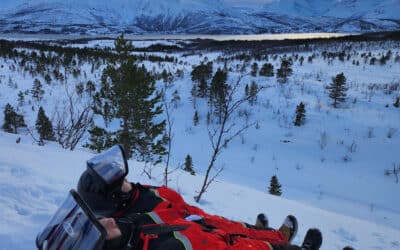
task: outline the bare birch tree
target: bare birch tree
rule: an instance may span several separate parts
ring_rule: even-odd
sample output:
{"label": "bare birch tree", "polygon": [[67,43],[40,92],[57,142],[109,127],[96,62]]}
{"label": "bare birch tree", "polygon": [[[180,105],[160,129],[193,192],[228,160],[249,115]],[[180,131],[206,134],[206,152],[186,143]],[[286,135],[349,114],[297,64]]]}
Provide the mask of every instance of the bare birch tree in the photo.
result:
{"label": "bare birch tree", "polygon": [[67,100],[64,100],[61,108],[57,107],[55,110],[55,123],[56,141],[65,149],[74,150],[76,146],[82,138],[85,133],[89,128],[93,121],[93,112],[91,106],[91,102],[81,104],[80,100],[74,95],[69,93],[68,89],[66,89],[67,96]]}
{"label": "bare birch tree", "polygon": [[[222,106],[221,119],[219,123],[213,123],[208,125],[208,134],[212,149],[212,153],[201,188],[197,195],[194,198],[196,202],[199,202],[202,196],[207,190],[211,184],[223,170],[223,167],[216,169],[215,164],[219,156],[231,141],[238,136],[244,133],[247,129],[256,124],[256,122],[241,124],[235,122],[236,114],[242,105],[248,102],[248,101],[251,96],[244,96],[235,99],[234,95],[239,92],[238,89],[240,86],[241,81],[244,76],[241,74],[233,85],[226,89],[225,99]],[[264,87],[259,87],[255,94],[259,93]],[[216,170],[214,174],[212,174],[212,170]]]}
{"label": "bare birch tree", "polygon": [[165,166],[164,171],[164,186],[168,186],[169,164],[170,159],[171,155],[171,151],[173,138],[174,137],[173,132],[172,133],[174,123],[174,119],[172,116],[173,109],[172,102],[168,101],[166,96],[167,90],[167,86],[166,86],[162,89],[161,100],[164,108],[166,119],[166,128],[164,137],[166,144],[167,149],[166,150]]}

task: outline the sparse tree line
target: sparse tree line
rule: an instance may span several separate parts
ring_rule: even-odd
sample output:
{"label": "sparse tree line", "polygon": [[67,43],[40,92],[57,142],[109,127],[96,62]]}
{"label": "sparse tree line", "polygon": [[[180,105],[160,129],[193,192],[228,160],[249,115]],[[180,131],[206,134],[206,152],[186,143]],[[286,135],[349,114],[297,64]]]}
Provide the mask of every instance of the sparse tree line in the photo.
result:
{"label": "sparse tree line", "polygon": [[[33,78],[37,78],[41,77],[49,86],[55,81],[63,83],[71,76],[76,79],[83,73],[86,79],[86,72],[81,71],[82,65],[86,63],[91,65],[91,74],[95,71],[99,70],[100,66],[114,60],[117,56],[111,49],[107,48],[103,49],[95,48],[85,48],[63,47],[42,43],[0,40],[0,57],[13,62],[9,66],[11,71],[22,71],[29,74]],[[143,54],[139,55],[131,55],[137,61],[164,62],[177,62],[177,58],[166,55],[165,57],[149,54]],[[9,85],[18,86],[14,84],[12,79],[9,79]]]}
{"label": "sparse tree line", "polygon": [[[101,76],[101,85],[96,88],[95,84],[90,80],[85,83],[81,82],[75,85],[75,93],[79,96],[85,93],[90,97],[90,102],[78,108],[71,93],[64,108],[56,112],[56,118],[52,123],[41,105],[38,111],[35,126],[37,137],[31,133],[40,146],[46,141],[56,141],[64,147],[73,150],[86,132],[90,134],[86,147],[99,152],[117,143],[122,144],[129,157],[133,157],[145,163],[144,173],[151,177],[152,167],[162,162],[165,157],[169,158],[171,148],[172,134],[167,128],[171,126],[171,122],[161,117],[168,107],[162,100],[165,92],[158,90],[155,85],[156,81],[162,79],[165,84],[172,83],[175,77],[182,77],[183,71],[178,70],[173,74],[165,69],[160,73],[151,72],[143,65],[137,63],[142,60],[178,63],[175,57],[161,57],[150,55],[137,56],[132,54],[133,48],[132,44],[121,36],[116,40],[115,53],[108,50],[76,50],[69,48],[57,55],[59,47],[54,47],[46,53],[47,45],[29,45],[41,52],[33,51],[29,52],[15,49],[15,44],[2,51],[2,56],[14,61],[14,67],[20,67],[34,78],[32,89],[18,93],[18,105],[23,106],[29,93],[35,101],[40,102],[44,96],[43,84],[36,76],[41,76],[47,84],[51,84],[52,80],[62,81],[71,74],[76,79],[81,73],[80,68],[85,62],[93,65],[91,71],[98,70],[102,64],[106,64]],[[224,67],[215,68],[214,63],[205,61],[193,66],[191,74],[192,86],[192,99],[200,98],[207,101],[208,111],[206,118],[209,137],[213,153],[209,162],[203,184],[194,200],[199,201],[210,185],[224,169],[215,167],[218,157],[231,141],[256,123],[248,122],[238,127],[232,120],[237,119],[237,113],[245,103],[253,107],[257,102],[257,95],[263,87],[254,81],[243,85],[241,81],[250,66],[250,76],[276,77],[278,83],[284,85],[293,73],[292,65],[296,62],[301,66],[306,58],[297,54],[279,56],[277,55],[250,57],[244,53],[230,58],[218,57],[217,62],[224,62]],[[326,87],[334,109],[345,102],[348,88],[344,73],[338,73]],[[6,132],[17,133],[19,129],[26,127],[23,115],[18,113],[18,109],[7,104],[4,111],[4,121],[3,128]],[[296,107],[293,126],[303,126],[306,122],[306,105],[301,101]],[[325,61],[337,58],[341,61],[350,60],[352,55],[344,51],[336,52],[321,52]],[[237,64],[236,71],[240,73],[236,81],[229,78],[233,69],[227,67],[229,60],[245,60],[242,65]],[[281,187],[276,175],[270,179],[269,193],[281,196]],[[396,63],[400,59],[390,51],[381,54],[379,61],[382,65],[392,58]],[[185,157],[184,170],[194,175],[193,160],[189,154]],[[196,127],[202,118],[195,108],[192,122]],[[319,54],[314,52],[306,59],[310,64]],[[369,53],[360,55],[370,61],[375,57]],[[276,61],[280,58],[280,66],[275,69],[271,60]],[[400,101],[398,96],[392,106],[400,107]],[[178,104],[179,93],[173,92],[173,98]],[[94,122],[94,116],[102,117],[102,122]],[[254,59],[266,60],[259,65]],[[4,45],[0,39],[0,48]],[[168,180],[166,171],[165,184]],[[243,93],[241,97],[237,93]]]}
{"label": "sparse tree line", "polygon": [[281,53],[285,53],[294,51],[307,52],[323,48],[339,48],[351,44],[355,44],[360,48],[372,46],[377,48],[381,48],[386,46],[393,47],[400,39],[400,34],[397,30],[392,32],[389,32],[377,34],[365,34],[348,36],[331,38],[309,39],[281,40],[240,41],[225,41],[203,40],[194,41],[193,44],[188,44],[182,48],[215,51],[222,51],[225,53],[234,53],[238,51],[248,51],[252,54]]}

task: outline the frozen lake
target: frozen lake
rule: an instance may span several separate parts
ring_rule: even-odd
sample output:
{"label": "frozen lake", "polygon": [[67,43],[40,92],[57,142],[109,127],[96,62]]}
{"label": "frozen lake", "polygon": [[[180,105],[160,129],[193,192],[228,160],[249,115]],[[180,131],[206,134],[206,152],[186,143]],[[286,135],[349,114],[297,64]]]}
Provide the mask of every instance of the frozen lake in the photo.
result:
{"label": "frozen lake", "polygon": [[[346,36],[352,34],[340,33],[283,33],[281,34],[275,34],[231,35],[227,34],[221,35],[209,35],[205,34],[201,35],[185,34],[164,34],[144,35],[126,34],[125,37],[129,39],[136,40],[177,40],[200,39],[211,39],[220,41],[233,40],[242,40],[240,41],[250,40],[254,41],[261,40],[273,40],[296,39],[328,38],[333,37],[341,37]],[[83,36],[71,34],[72,35],[64,34],[0,34],[0,39],[17,40],[48,40],[71,39],[80,39],[85,38],[92,39],[96,39],[100,37],[105,37],[114,38],[119,35],[106,35],[102,36],[98,35],[94,36]]]}

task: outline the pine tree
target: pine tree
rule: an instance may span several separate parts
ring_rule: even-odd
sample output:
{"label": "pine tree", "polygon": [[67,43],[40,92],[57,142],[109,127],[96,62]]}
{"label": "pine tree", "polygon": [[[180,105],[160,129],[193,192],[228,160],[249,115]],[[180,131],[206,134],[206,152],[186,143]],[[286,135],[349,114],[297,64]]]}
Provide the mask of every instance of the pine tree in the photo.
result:
{"label": "pine tree", "polygon": [[301,103],[296,107],[296,117],[294,123],[295,126],[300,126],[304,124],[305,120],[305,112],[306,114],[305,106],[303,102],[299,102]]}
{"label": "pine tree", "polygon": [[40,81],[41,80],[35,79],[33,85],[33,86],[31,90],[32,97],[39,101],[43,98],[44,90],[42,89],[42,85]]}
{"label": "pine tree", "polygon": [[20,106],[24,105],[25,100],[25,96],[23,92],[21,91],[19,91],[18,96],[18,105]]}
{"label": "pine tree", "polygon": [[197,126],[199,122],[199,118],[197,110],[196,110],[194,114],[193,120],[194,126]]}
{"label": "pine tree", "polygon": [[270,194],[278,196],[281,196],[282,193],[281,188],[281,184],[280,184],[276,175],[275,175],[271,177],[269,191]]}
{"label": "pine tree", "polygon": [[245,86],[245,96],[248,97],[249,95],[249,86],[247,83]]}
{"label": "pine tree", "polygon": [[177,109],[180,102],[181,98],[178,92],[178,90],[175,90],[172,94],[171,104],[173,104],[173,106],[176,110]]}
{"label": "pine tree", "polygon": [[292,74],[291,62],[288,60],[284,59],[281,61],[281,65],[280,67],[277,71],[277,76],[278,80],[280,83],[284,83],[287,82],[287,78]]}
{"label": "pine tree", "polygon": [[199,97],[207,97],[208,87],[207,81],[211,78],[212,74],[213,65],[212,62],[208,62],[207,64],[203,64],[203,63],[199,65],[194,67],[191,73],[191,78],[193,82],[197,83],[197,88],[196,95]]}
{"label": "pine tree", "polygon": [[88,130],[89,134],[90,134],[89,143],[85,144],[84,147],[86,147],[99,153],[105,149],[106,149],[117,143],[112,138],[112,134],[107,132],[105,129],[95,126],[92,129]]}
{"label": "pine tree", "polygon": [[36,129],[38,132],[40,137],[40,141],[43,142],[43,140],[54,141],[55,141],[55,135],[54,133],[52,124],[48,117],[47,117],[43,108],[41,106],[38,111],[37,117],[35,125]]}
{"label": "pine tree", "polygon": [[346,93],[347,89],[346,84],[346,78],[343,73],[341,73],[335,76],[337,77],[332,78],[332,82],[327,88],[329,91],[329,97],[333,99],[333,107],[336,108],[339,102],[345,102]]}
{"label": "pine tree", "polygon": [[210,90],[210,97],[209,101],[210,107],[214,110],[214,114],[221,120],[224,104],[225,106],[227,95],[226,97],[227,90],[228,92],[229,87],[226,83],[227,79],[227,72],[223,71],[222,69],[218,69],[214,75],[211,83]]}
{"label": "pine tree", "polygon": [[166,122],[157,117],[163,112],[161,101],[161,93],[156,92],[155,79],[147,70],[144,65],[139,66],[134,63],[134,58],[130,53],[133,48],[132,43],[124,39],[123,34],[115,41],[116,55],[113,62],[104,69],[101,79],[101,88],[94,96],[95,105],[94,110],[97,114],[102,115],[106,121],[120,121],[120,127],[115,131],[107,131],[103,138],[111,137],[113,141],[122,144],[129,159],[134,155],[137,160],[152,164],[156,164],[160,163],[165,152],[163,136]]}
{"label": "pine tree", "polygon": [[256,77],[258,72],[258,64],[255,62],[254,62],[251,67],[251,75],[254,77]]}
{"label": "pine tree", "polygon": [[51,80],[52,80],[50,75],[48,74],[46,74],[44,78],[46,83],[49,85],[51,84]]}
{"label": "pine tree", "polygon": [[86,84],[86,86],[85,91],[90,95],[88,96],[92,96],[92,95],[95,91],[96,89],[94,84],[90,79]]}
{"label": "pine tree", "polygon": [[274,76],[274,68],[272,64],[270,63],[265,63],[260,70],[259,74],[261,75],[259,76],[263,76],[270,77]]}
{"label": "pine tree", "polygon": [[304,61],[304,57],[302,55],[299,59],[300,65],[302,66]]}
{"label": "pine tree", "polygon": [[80,97],[83,93],[85,88],[82,82],[78,83],[75,87],[76,92]]}
{"label": "pine tree", "polygon": [[19,114],[16,113],[14,108],[8,103],[7,103],[4,110],[4,123],[2,127],[6,132],[11,133],[17,134],[18,130],[18,128],[22,127],[26,127],[26,124],[25,124],[23,115]]}
{"label": "pine tree", "polygon": [[188,154],[185,159],[185,165],[184,170],[188,172],[192,175],[195,175],[195,170],[194,172],[193,166],[192,157]]}
{"label": "pine tree", "polygon": [[257,99],[257,93],[259,92],[259,88],[256,82],[254,81],[253,80],[250,86],[249,95],[249,101],[250,105],[254,105],[256,103]]}

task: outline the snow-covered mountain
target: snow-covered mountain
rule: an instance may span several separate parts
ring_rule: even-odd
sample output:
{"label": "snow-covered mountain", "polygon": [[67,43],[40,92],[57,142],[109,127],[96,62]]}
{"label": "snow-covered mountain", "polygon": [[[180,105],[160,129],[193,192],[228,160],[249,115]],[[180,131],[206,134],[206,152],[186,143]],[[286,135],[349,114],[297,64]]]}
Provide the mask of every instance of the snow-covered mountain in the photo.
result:
{"label": "snow-covered mountain", "polygon": [[57,0],[19,0],[15,1],[5,0],[0,2],[0,31],[11,33],[59,33],[90,34],[114,34],[122,32],[141,34],[157,33],[188,34],[245,34],[291,32],[362,32],[392,30],[400,29],[400,0],[342,0],[328,1],[306,0],[302,1],[294,0],[256,1],[234,0],[151,0],[114,0],[110,1],[78,0],[61,1]]}

